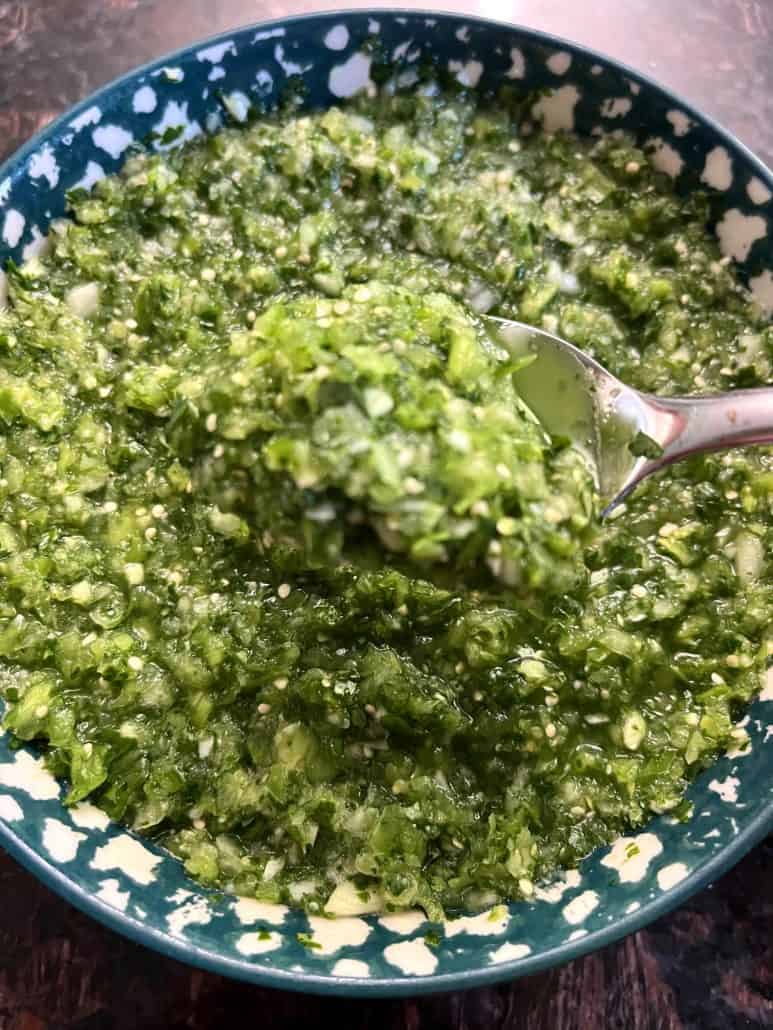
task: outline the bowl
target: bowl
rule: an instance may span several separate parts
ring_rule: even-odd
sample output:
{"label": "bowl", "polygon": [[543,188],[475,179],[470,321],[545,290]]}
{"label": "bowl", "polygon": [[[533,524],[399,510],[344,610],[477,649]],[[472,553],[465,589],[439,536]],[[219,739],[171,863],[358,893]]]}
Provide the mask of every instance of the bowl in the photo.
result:
{"label": "bowl", "polygon": [[[204,890],[189,880],[178,860],[119,826],[88,802],[67,811],[61,802],[62,789],[32,748],[12,749],[0,735],[0,843],[28,869],[73,904],[119,932],[178,959],[246,981],[300,991],[349,995],[395,995],[468,988],[532,973],[597,949],[653,920],[717,878],[773,827],[773,672],[744,720],[752,748],[720,759],[694,782],[688,793],[695,809],[687,824],[660,816],[639,832],[591,855],[576,869],[539,888],[532,900],[431,926],[421,912],[331,920]],[[64,214],[66,190],[118,170],[133,141],[165,146],[163,131],[179,127],[178,140],[217,129],[224,95],[236,115],[274,98],[293,74],[304,77],[310,105],[324,108],[368,85],[371,60],[362,45],[373,38],[403,63],[431,56],[471,85],[490,87],[502,82],[545,91],[546,127],[588,134],[623,128],[651,146],[652,160],[683,192],[701,184],[711,192],[711,228],[762,306],[773,310],[773,176],[750,152],[709,118],[642,75],[586,48],[535,31],[459,15],[393,9],[302,16],[246,27],[193,45],[145,66],[102,88],[44,129],[0,168],[0,266],[35,255],[51,219]]]}

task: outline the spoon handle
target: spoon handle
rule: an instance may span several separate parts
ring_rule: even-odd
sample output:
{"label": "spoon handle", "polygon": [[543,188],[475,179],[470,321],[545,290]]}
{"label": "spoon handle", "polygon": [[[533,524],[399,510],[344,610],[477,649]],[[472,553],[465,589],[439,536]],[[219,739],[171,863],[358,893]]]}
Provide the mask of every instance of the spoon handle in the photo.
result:
{"label": "spoon handle", "polygon": [[645,433],[663,449],[658,456],[641,457],[630,466],[622,477],[612,464],[609,480],[614,486],[605,493],[609,499],[603,511],[605,516],[622,501],[641,480],[660,469],[692,454],[727,449],[752,444],[773,443],[773,387],[736,391],[710,396],[663,398],[628,390],[628,398],[636,398],[637,422],[647,428]]}
{"label": "spoon handle", "polygon": [[746,445],[773,442],[773,387],[735,391],[711,396],[664,398],[646,397],[656,416],[653,437],[664,450],[661,456],[651,459],[652,467],[648,472],[694,453],[726,449]]}

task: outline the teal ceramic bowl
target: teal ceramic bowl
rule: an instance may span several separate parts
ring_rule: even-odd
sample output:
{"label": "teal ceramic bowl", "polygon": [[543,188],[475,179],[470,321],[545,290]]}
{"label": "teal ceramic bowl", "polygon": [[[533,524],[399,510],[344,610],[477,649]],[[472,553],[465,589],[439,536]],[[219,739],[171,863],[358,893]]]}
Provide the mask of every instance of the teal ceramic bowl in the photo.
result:
{"label": "teal ceramic bowl", "polygon": [[[744,721],[752,746],[742,754],[727,754],[697,780],[689,791],[695,813],[686,825],[659,817],[634,837],[592,854],[579,868],[540,888],[533,900],[432,927],[421,914],[329,920],[204,891],[191,882],[175,859],[116,825],[89,803],[67,811],[60,802],[62,790],[32,749],[15,750],[0,736],[0,843],[38,877],[72,903],[119,932],[178,959],[254,983],[303,991],[355,995],[395,995],[465,988],[521,976],[582,955],[642,927],[718,877],[773,827],[773,672]],[[269,103],[294,74],[304,78],[311,106],[326,107],[368,84],[370,61],[362,45],[375,37],[387,52],[406,64],[427,56],[485,90],[503,83],[547,91],[551,126],[589,133],[622,128],[651,143],[652,159],[684,192],[701,183],[712,191],[712,228],[761,303],[773,309],[773,176],[735,139],[692,107],[634,71],[586,49],[529,30],[458,15],[376,10],[306,16],[248,27],[184,49],[111,83],[50,125],[0,168],[0,265],[33,254],[51,219],[64,213],[66,189],[117,170],[132,145],[179,125],[185,138],[218,128],[225,93],[236,111]]]}

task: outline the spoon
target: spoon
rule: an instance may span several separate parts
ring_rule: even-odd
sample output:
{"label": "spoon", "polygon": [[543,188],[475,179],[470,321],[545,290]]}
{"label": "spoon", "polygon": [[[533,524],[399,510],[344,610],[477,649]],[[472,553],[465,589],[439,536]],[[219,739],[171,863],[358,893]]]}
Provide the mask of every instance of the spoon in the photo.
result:
{"label": "spoon", "polygon": [[733,391],[709,396],[658,397],[627,386],[581,350],[549,332],[518,322],[486,317],[489,332],[515,356],[532,358],[515,373],[515,388],[550,435],[565,438],[585,452],[596,475],[603,515],[607,515],[646,477],[672,463],[693,454],[773,441],[773,387]]}

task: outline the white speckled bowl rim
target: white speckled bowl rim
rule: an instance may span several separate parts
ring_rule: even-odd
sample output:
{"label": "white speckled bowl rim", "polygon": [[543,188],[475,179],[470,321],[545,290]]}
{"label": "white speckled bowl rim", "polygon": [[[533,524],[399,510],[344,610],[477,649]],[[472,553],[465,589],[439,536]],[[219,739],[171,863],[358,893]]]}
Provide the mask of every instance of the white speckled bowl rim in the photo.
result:
{"label": "white speckled bowl rim", "polygon": [[[428,949],[423,939],[430,923],[405,933],[383,927],[374,916],[351,921],[362,942],[335,948],[328,956],[303,947],[294,938],[297,931],[320,933],[300,914],[235,918],[235,899],[200,889],[186,877],[178,861],[115,825],[105,823],[87,805],[75,819],[59,802],[59,787],[41,771],[34,750],[25,748],[13,755],[0,735],[0,843],[28,869],[71,903],[124,935],[182,961],[222,974],[268,986],[336,995],[409,995],[451,989],[463,989],[532,973],[593,951],[646,925],[715,880],[773,828],[773,678],[744,721],[753,744],[748,754],[723,757],[689,789],[696,808],[693,818],[685,825],[660,817],[637,834],[642,852],[635,874],[620,860],[624,847],[601,848],[581,864],[580,873],[561,878],[536,901],[509,905],[489,926],[479,919],[460,919],[441,928],[447,935],[438,949]],[[682,113],[717,145],[725,149],[732,165],[773,193],[773,176],[739,141],[691,105],[627,66],[589,49],[538,31],[465,15],[400,9],[349,10],[278,19],[232,30],[173,52],[108,84],[48,125],[0,167],[0,217],[7,205],[6,183],[18,183],[30,160],[51,141],[60,141],[74,120],[118,93],[158,75],[162,69],[192,61],[199,50],[217,48],[238,37],[240,46],[248,44],[249,34],[274,33],[281,29],[321,32],[342,25],[364,25],[369,18],[388,23],[390,33],[431,20],[455,31],[458,40],[483,32],[510,37],[525,49],[570,56],[579,65],[600,67],[605,75],[641,89],[645,98]],[[100,849],[136,848],[145,872],[153,872],[153,884],[138,882],[126,868],[110,867]],[[748,274],[773,267],[769,237],[773,218],[770,200],[754,209],[767,216],[766,251],[757,242],[742,269]],[[282,939],[272,950],[252,958],[241,957],[234,943],[265,931]],[[394,945],[416,945],[421,961],[412,969],[391,963],[383,956]],[[41,781],[43,796],[36,800],[22,781],[26,770]],[[428,954],[439,971],[424,975],[418,969]],[[711,827],[703,837],[690,841],[694,829]],[[522,956],[499,960],[491,956],[497,951]],[[553,62],[566,75],[566,56]],[[604,903],[609,896],[618,899],[611,913]],[[335,971],[342,961],[348,965],[348,976]],[[42,839],[47,828],[51,834],[48,848]],[[364,966],[368,975],[352,975]],[[342,57],[350,48],[335,48]],[[564,931],[556,942],[556,926]]]}

